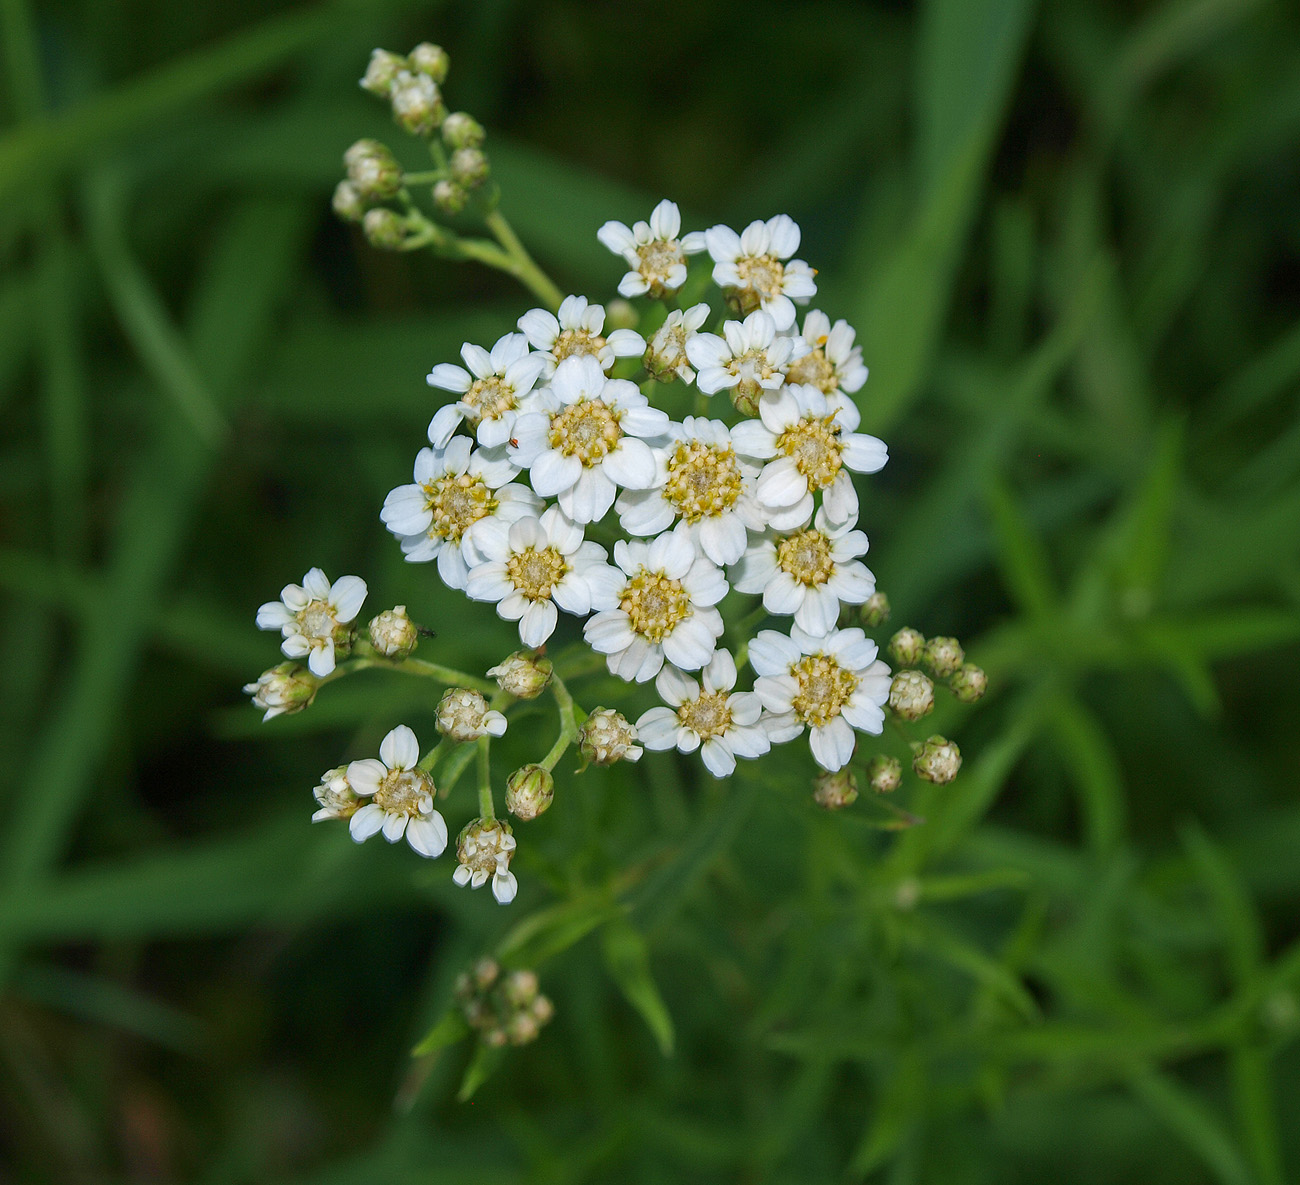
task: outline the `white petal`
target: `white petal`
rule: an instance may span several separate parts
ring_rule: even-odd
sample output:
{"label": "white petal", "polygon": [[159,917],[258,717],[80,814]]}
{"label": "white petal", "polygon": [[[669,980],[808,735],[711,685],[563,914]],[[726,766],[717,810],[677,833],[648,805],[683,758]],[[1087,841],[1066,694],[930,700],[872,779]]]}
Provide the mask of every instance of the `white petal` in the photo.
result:
{"label": "white petal", "polygon": [[380,757],[389,770],[411,769],[418,765],[420,758],[420,751],[418,741],[413,731],[408,726],[399,725],[387,734],[380,745]]}
{"label": "white petal", "polygon": [[636,720],[636,727],[639,741],[648,748],[655,750],[665,750],[676,747],[679,722],[676,712],[666,707],[653,707]]}
{"label": "white petal", "polygon": [[656,481],[657,469],[654,453],[643,441],[633,436],[624,436],[613,450],[604,458],[601,468],[603,473],[617,485],[630,489],[647,489]]}
{"label": "white petal", "polygon": [[367,595],[367,587],[365,581],[358,576],[348,575],[339,578],[333,585],[330,592],[329,601],[334,607],[337,620],[344,624],[351,622],[357,615]]}
{"label": "white petal", "polygon": [[660,672],[656,680],[656,689],[663,700],[673,708],[680,707],[684,703],[697,700],[701,693],[700,684],[674,666],[666,665]]}
{"label": "white petal", "polygon": [[578,457],[564,454],[555,449],[547,449],[533,463],[530,469],[530,476],[534,491],[543,497],[551,497],[573,486],[579,479],[582,473],[582,464]]}
{"label": "white petal", "polygon": [[703,682],[706,689],[713,692],[720,691],[729,691],[736,685],[737,671],[734,659],[728,650],[721,649],[716,651],[703,673]]}
{"label": "white petal", "polygon": [[410,847],[420,855],[429,858],[437,858],[446,849],[448,838],[446,823],[439,812],[434,811],[426,818],[411,818],[406,830],[406,838]]}
{"label": "white petal", "polygon": [[507,904],[513,901],[517,893],[518,884],[515,875],[509,871],[498,870],[492,877],[492,893],[499,904]]}
{"label": "white petal", "polygon": [[736,763],[732,749],[725,741],[717,737],[711,737],[704,741],[701,750],[702,761],[711,774],[718,778],[729,777],[734,773]]}
{"label": "white petal", "polygon": [[352,815],[349,824],[349,830],[353,840],[360,843],[378,833],[383,827],[387,818],[386,813],[378,804],[370,803],[363,806]]}
{"label": "white petal", "polygon": [[558,618],[556,606],[549,600],[531,602],[520,619],[519,627],[521,640],[526,646],[538,647],[544,644],[554,631]]}
{"label": "white petal", "polygon": [[842,768],[852,759],[856,739],[850,724],[838,715],[824,726],[814,726],[810,733],[810,745],[815,761],[827,770],[833,772]]}
{"label": "white petal", "polygon": [[335,668],[335,655],[333,639],[326,639],[323,645],[313,646],[308,661],[308,668],[319,678],[324,678],[333,672]]}

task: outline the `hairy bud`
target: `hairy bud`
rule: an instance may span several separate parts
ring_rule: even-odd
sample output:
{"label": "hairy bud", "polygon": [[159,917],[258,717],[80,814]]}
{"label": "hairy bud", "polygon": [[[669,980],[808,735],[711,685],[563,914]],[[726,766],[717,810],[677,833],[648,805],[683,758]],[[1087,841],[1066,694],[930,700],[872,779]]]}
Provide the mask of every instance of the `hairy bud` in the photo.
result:
{"label": "hairy bud", "polygon": [[400,249],[406,237],[406,231],[402,220],[396,212],[383,206],[368,210],[362,220],[363,233],[370,244],[378,249],[391,250]]}
{"label": "hairy bud", "polygon": [[434,204],[440,213],[452,217],[462,212],[468,201],[468,194],[464,188],[454,181],[444,178],[434,184],[431,195]]}
{"label": "hairy bud", "polygon": [[436,725],[440,733],[460,743],[475,740],[484,735],[501,736],[506,730],[506,719],[501,712],[490,709],[482,694],[472,689],[453,687],[445,691],[439,702],[436,714]]}
{"label": "hairy bud", "polygon": [[964,663],[960,669],[950,678],[949,685],[955,697],[962,703],[973,703],[981,699],[987,691],[988,682],[986,673],[979,667],[971,663]]}
{"label": "hairy bud", "polygon": [[917,665],[921,660],[924,652],[925,638],[920,632],[909,627],[902,628],[892,637],[888,648],[891,657],[898,666],[909,667]]}
{"label": "hairy bud", "polygon": [[637,734],[635,727],[620,713],[611,709],[599,708],[592,711],[579,730],[579,748],[584,759],[598,765],[609,765],[621,760],[636,762],[643,753],[643,747],[636,744]]}
{"label": "hairy bud", "polygon": [[945,784],[950,782],[957,776],[962,760],[959,748],[955,743],[941,736],[930,736],[923,744],[913,746],[914,753],[913,768],[919,777],[936,784]]}
{"label": "hairy bud", "polygon": [[500,689],[517,699],[532,699],[541,694],[551,681],[553,666],[550,660],[530,650],[521,650],[510,655],[499,664],[487,671],[488,677],[495,679]]}
{"label": "hairy bud", "polygon": [[343,155],[349,179],[363,200],[370,202],[381,202],[395,196],[402,187],[403,171],[390,149],[382,143],[372,139],[362,139],[353,144]]}
{"label": "hairy bud", "polygon": [[918,720],[929,714],[934,708],[934,687],[932,681],[918,670],[902,670],[895,675],[891,683],[888,703],[891,710],[902,719],[910,721]]}
{"label": "hairy bud", "polygon": [[382,49],[374,49],[364,75],[360,82],[360,86],[371,93],[384,98],[388,97],[392,86],[399,73],[409,68],[407,60],[401,56]]}
{"label": "hairy bud", "polygon": [[367,205],[355,185],[345,180],[337,184],[332,199],[332,207],[336,215],[342,220],[352,222],[360,222],[366,213]]}
{"label": "hairy bud", "polygon": [[945,679],[955,674],[961,667],[964,661],[964,652],[958,640],[953,637],[933,637],[926,643],[923,658],[926,665],[937,678]]}
{"label": "hairy bud", "polygon": [[442,47],[432,43],[422,42],[409,52],[408,59],[411,69],[426,75],[439,85],[445,82],[449,69],[449,55]]}
{"label": "hairy bud", "polygon": [[263,673],[257,680],[244,686],[243,691],[252,697],[253,706],[264,711],[264,721],[282,714],[292,714],[306,709],[314,699],[320,684],[318,679],[305,666],[289,660]]}
{"label": "hairy bud", "polygon": [[549,808],[554,798],[554,780],[552,774],[541,765],[528,764],[513,772],[507,780],[505,804],[508,811],[524,821],[532,820]]}
{"label": "hairy bud", "polygon": [[425,137],[432,135],[438,128],[446,113],[438,86],[428,74],[404,71],[398,74],[392,85],[389,96],[395,121],[410,134]]}
{"label": "hairy bud", "polygon": [[441,130],[444,141],[448,147],[454,150],[465,148],[478,148],[484,143],[486,133],[482,125],[466,112],[453,112],[444,119]]}
{"label": "hairy bud", "polygon": [[901,764],[897,759],[883,754],[878,754],[870,760],[867,769],[869,783],[873,791],[878,794],[891,793],[897,789],[901,783]]}
{"label": "hairy bud", "polygon": [[815,802],[824,809],[834,811],[848,806],[857,800],[859,793],[856,777],[849,768],[845,768],[835,772],[821,772],[815,777],[813,797]]}
{"label": "hairy bud", "polygon": [[490,172],[490,167],[486,156],[479,148],[462,148],[456,150],[451,157],[450,164],[451,179],[467,190],[477,188],[486,180]]}
{"label": "hairy bud", "polygon": [[887,596],[883,592],[877,591],[870,596],[859,609],[860,618],[864,626],[871,628],[876,628],[886,623],[890,616],[890,606]]}
{"label": "hairy bud", "polygon": [[369,640],[373,648],[384,657],[399,659],[407,657],[415,648],[418,641],[419,631],[408,615],[404,605],[399,605],[392,609],[383,611],[369,622],[368,630]]}

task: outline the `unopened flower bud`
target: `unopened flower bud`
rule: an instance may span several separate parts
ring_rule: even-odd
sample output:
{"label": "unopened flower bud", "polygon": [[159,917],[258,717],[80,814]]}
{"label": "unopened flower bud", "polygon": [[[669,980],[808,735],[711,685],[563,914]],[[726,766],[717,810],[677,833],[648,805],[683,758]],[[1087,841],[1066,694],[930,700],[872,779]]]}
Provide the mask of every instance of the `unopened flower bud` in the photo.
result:
{"label": "unopened flower bud", "polygon": [[440,733],[458,742],[473,741],[484,735],[501,736],[506,731],[507,721],[501,712],[490,709],[483,695],[475,690],[453,687],[443,693],[436,712],[436,725]]}
{"label": "unopened flower bud", "polygon": [[517,894],[517,881],[509,866],[517,846],[509,824],[492,818],[477,818],[468,823],[458,837],[457,848],[458,865],[453,874],[454,883],[462,887],[469,886],[477,890],[491,878],[493,895],[500,904],[508,904]]}
{"label": "unopened flower bud", "polygon": [[505,804],[508,811],[522,820],[532,820],[549,808],[554,796],[554,780],[552,774],[541,765],[528,764],[513,772],[506,781]]}
{"label": "unopened flower bud", "polygon": [[388,147],[374,139],[362,139],[353,144],[344,154],[344,161],[349,180],[355,187],[362,199],[369,202],[381,202],[394,196],[401,190],[403,177],[402,168]]}
{"label": "unopened flower bud", "polygon": [[867,767],[869,783],[875,793],[891,793],[897,789],[901,783],[901,764],[897,759],[883,754],[878,754],[872,758]]}
{"label": "unopened flower bud", "polygon": [[448,216],[455,216],[463,211],[468,201],[468,194],[464,188],[454,181],[445,178],[436,182],[432,188],[432,199],[439,212]]}
{"label": "unopened flower bud", "polygon": [[479,148],[464,148],[455,150],[450,161],[451,179],[467,189],[474,189],[483,183],[488,177],[490,169],[486,155]]}
{"label": "unopened flower bud", "polygon": [[390,100],[395,121],[406,131],[413,135],[427,137],[437,130],[446,113],[438,86],[428,74],[401,71],[393,82],[390,93]]}
{"label": "unopened flower bud", "polygon": [[505,1030],[499,1027],[495,1027],[484,1031],[481,1038],[484,1044],[496,1048],[502,1047],[507,1044],[509,1039]]}
{"label": "unopened flower bud", "polygon": [[335,189],[332,200],[332,207],[336,215],[342,220],[352,222],[360,222],[365,214],[367,206],[356,186],[347,180],[339,182]]}
{"label": "unopened flower bud", "polygon": [[553,670],[551,661],[531,650],[521,650],[510,655],[499,664],[487,671],[488,677],[495,679],[500,689],[517,699],[532,699],[541,694],[551,681]]}
{"label": "unopened flower bud", "polygon": [[313,793],[319,809],[312,815],[312,822],[350,818],[363,803],[352,789],[346,775],[348,767],[342,766],[330,770],[323,774],[319,785],[314,788]]}
{"label": "unopened flower bud", "polygon": [[474,965],[471,972],[474,984],[480,990],[485,990],[491,987],[496,980],[500,970],[499,966],[496,961],[490,958],[484,958],[477,961]]}
{"label": "unopened flower bud", "polygon": [[296,662],[288,661],[266,671],[254,682],[244,686],[243,691],[252,697],[253,706],[264,711],[264,721],[279,715],[299,712],[307,708],[313,700],[319,687],[319,680],[304,666]]}
{"label": "unopened flower bud", "polygon": [[397,75],[408,68],[407,60],[401,56],[382,49],[374,49],[364,75],[360,82],[361,87],[378,96],[387,98]]}
{"label": "unopened flower bud", "polygon": [[890,604],[885,593],[878,591],[872,594],[859,609],[862,624],[869,628],[876,628],[886,623],[890,616]]}
{"label": "unopened flower bud", "polygon": [[987,690],[987,674],[975,664],[967,662],[950,679],[949,686],[956,698],[962,703],[974,703],[983,697]]}
{"label": "unopened flower bud", "polygon": [[408,615],[404,605],[399,605],[392,609],[383,611],[369,622],[368,630],[370,643],[377,652],[385,657],[399,659],[407,657],[415,648],[418,641],[419,631]]}
{"label": "unopened flower bud", "polygon": [[519,1012],[512,1016],[506,1024],[506,1031],[510,1043],[517,1046],[527,1044],[536,1039],[540,1031],[540,1027],[531,1012]]}
{"label": "unopened flower bud", "polygon": [[531,1013],[540,1025],[544,1025],[552,1019],[555,1009],[552,1001],[544,995],[538,995],[531,1005]]}
{"label": "unopened flower bud", "polygon": [[858,787],[856,778],[850,769],[844,768],[835,772],[820,772],[815,779],[813,798],[817,804],[827,810],[839,810],[852,804],[858,797]]}
{"label": "unopened flower bud", "polygon": [[643,747],[636,744],[637,734],[635,727],[619,712],[609,709],[599,708],[592,711],[579,730],[579,743],[580,753],[586,761],[599,765],[610,765],[622,760],[636,762],[643,753]]}
{"label": "unopened flower bud", "polygon": [[376,248],[390,250],[400,249],[406,237],[406,231],[402,220],[396,212],[384,207],[377,207],[367,211],[362,220],[362,228],[367,241]]}
{"label": "unopened flower bud", "polygon": [[928,640],[925,646],[923,660],[936,678],[945,679],[956,673],[961,667],[964,661],[964,652],[958,640],[953,637],[935,637]]}
{"label": "unopened flower bud", "polygon": [[503,982],[502,993],[507,1003],[515,1008],[529,1007],[537,997],[539,989],[539,982],[536,973],[529,969],[518,969],[509,973]]}
{"label": "unopened flower bud", "polygon": [[914,753],[913,768],[917,775],[926,780],[936,784],[946,784],[955,778],[961,766],[961,755],[958,746],[953,742],[941,736],[930,736],[923,744],[913,746]]}
{"label": "unopened flower bud", "polygon": [[449,56],[443,48],[433,43],[422,42],[409,52],[408,59],[411,68],[432,78],[434,82],[441,84],[445,81],[449,68]]}
{"label": "unopened flower bud", "polygon": [[444,141],[448,147],[454,150],[464,148],[479,148],[485,140],[485,131],[482,125],[466,112],[453,112],[444,119],[441,130]]}
{"label": "unopened flower bud", "polygon": [[760,399],[764,389],[754,380],[743,380],[731,390],[731,401],[736,410],[746,417],[755,417],[759,414]]}
{"label": "unopened flower bud", "polygon": [[915,666],[921,661],[925,645],[925,636],[918,631],[909,627],[905,627],[897,632],[892,638],[888,647],[890,655],[896,664],[903,667]]}
{"label": "unopened flower bud", "polygon": [[635,307],[628,301],[622,298],[615,298],[607,302],[606,309],[606,331],[617,329],[636,329],[640,320],[639,314]]}
{"label": "unopened flower bud", "polygon": [[888,703],[891,710],[902,719],[910,721],[919,720],[934,709],[934,687],[932,681],[919,670],[902,670],[895,675],[891,683]]}

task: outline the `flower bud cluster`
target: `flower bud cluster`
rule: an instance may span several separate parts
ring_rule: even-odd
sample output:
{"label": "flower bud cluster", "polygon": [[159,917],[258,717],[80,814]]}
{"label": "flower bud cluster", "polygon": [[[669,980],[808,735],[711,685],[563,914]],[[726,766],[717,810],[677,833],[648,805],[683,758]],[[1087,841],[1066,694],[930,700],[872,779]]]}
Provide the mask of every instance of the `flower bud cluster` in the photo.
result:
{"label": "flower bud cluster", "polygon": [[541,1029],[554,1017],[554,1006],[548,998],[540,993],[538,977],[531,969],[520,969],[503,972],[494,959],[482,959],[468,973],[461,973],[456,982],[455,992],[466,1020],[484,1044],[493,1047],[527,1044],[536,1039]]}
{"label": "flower bud cluster", "polygon": [[[975,703],[987,692],[987,676],[980,667],[965,661],[964,649],[956,638],[944,636],[928,638],[913,628],[906,627],[893,634],[888,647],[890,655],[901,668],[926,667],[929,675],[917,669],[901,670],[895,675],[890,689],[889,708],[901,719],[915,721],[930,713],[934,706],[934,680],[944,681],[960,703]],[[881,622],[889,615],[886,602]]]}

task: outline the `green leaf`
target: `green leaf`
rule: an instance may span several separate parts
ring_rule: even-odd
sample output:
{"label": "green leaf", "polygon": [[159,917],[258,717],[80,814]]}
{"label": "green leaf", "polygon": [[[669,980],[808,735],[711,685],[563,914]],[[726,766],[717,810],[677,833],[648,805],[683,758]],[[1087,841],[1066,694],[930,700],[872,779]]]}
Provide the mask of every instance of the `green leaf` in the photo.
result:
{"label": "green leaf", "polygon": [[999,478],[990,478],[986,486],[985,497],[993,522],[1000,569],[1008,589],[1021,608],[1030,616],[1046,617],[1052,613],[1057,600],[1046,550],[1022,512],[1009,488]]}
{"label": "green leaf", "polygon": [[454,1006],[447,1011],[429,1031],[414,1047],[411,1052],[412,1057],[425,1057],[458,1042],[470,1034],[471,1030],[461,1010]]}
{"label": "green leaf", "polygon": [[672,1056],[674,1044],[674,1028],[671,1016],[654,980],[649,966],[649,950],[644,936],[625,924],[614,923],[604,929],[602,946],[605,966],[625,997],[647,1023],[664,1057]]}
{"label": "green leaf", "polygon": [[1238,1149],[1218,1118],[1204,1102],[1169,1075],[1152,1068],[1144,1068],[1133,1074],[1129,1081],[1130,1089],[1205,1165],[1222,1185],[1253,1185],[1253,1179]]}
{"label": "green leaf", "polygon": [[508,933],[497,948],[497,955],[503,963],[532,968],[575,944],[598,927],[622,915],[625,911],[624,907],[600,893],[589,893],[536,912],[515,925]]}
{"label": "green leaf", "polygon": [[887,1163],[894,1156],[900,1145],[919,1124],[924,1113],[927,1081],[925,1063],[917,1051],[903,1051],[898,1061],[877,1078],[878,1087],[872,1119],[850,1161],[849,1174],[863,1179]]}
{"label": "green leaf", "polygon": [[1055,700],[1051,712],[1052,733],[1063,758],[1063,766],[1079,790],[1085,831],[1090,849],[1101,854],[1113,852],[1123,835],[1126,812],[1126,803],[1121,768],[1109,738],[1096,717],[1073,696],[1063,695]]}
{"label": "green leaf", "polygon": [[480,1042],[476,1045],[457,1093],[457,1102],[468,1102],[478,1090],[503,1064],[506,1051],[505,1047],[491,1047]]}

